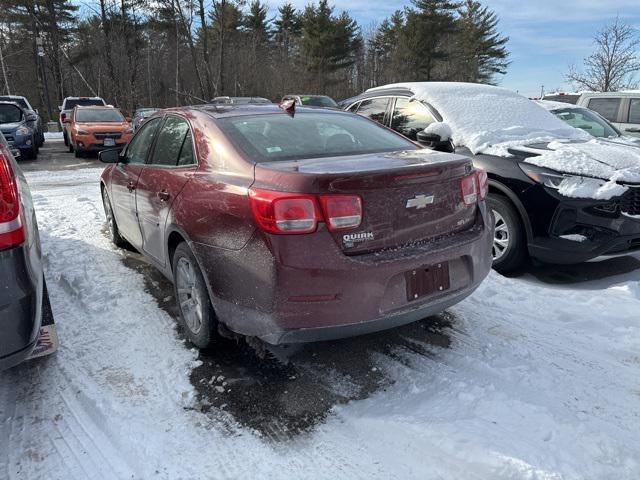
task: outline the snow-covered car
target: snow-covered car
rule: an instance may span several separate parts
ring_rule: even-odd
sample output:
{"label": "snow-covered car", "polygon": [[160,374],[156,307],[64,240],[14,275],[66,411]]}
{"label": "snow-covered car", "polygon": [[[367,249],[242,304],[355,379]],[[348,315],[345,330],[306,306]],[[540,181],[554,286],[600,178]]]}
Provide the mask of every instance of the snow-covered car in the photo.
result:
{"label": "snow-covered car", "polygon": [[392,328],[441,312],[471,294],[491,269],[492,218],[485,201],[487,191],[486,174],[474,168],[468,157],[425,150],[388,129],[341,110],[297,107],[295,115],[275,105],[234,105],[223,108],[208,105],[167,110],[147,120],[120,155],[114,150],[101,151],[100,160],[110,164],[102,174],[101,190],[112,241],[118,245],[127,240],[173,281],[182,324],[191,341],[201,348],[209,345],[220,331],[259,339],[273,345],[336,339]]}
{"label": "snow-covered car", "polygon": [[577,105],[588,108],[597,112],[613,124],[625,135],[636,137],[640,137],[640,91],[637,90],[633,91],[609,92],[583,92],[577,101]]}
{"label": "snow-covered car", "polygon": [[611,141],[640,147],[640,138],[636,137],[625,136],[612,124],[598,113],[584,107],[561,102],[541,100],[535,102],[549,111],[557,117],[573,127],[581,129],[593,136],[597,138],[607,139]]}
{"label": "snow-covered car", "polygon": [[489,176],[489,203],[494,213],[496,225],[493,252],[495,269],[503,272],[515,270],[530,257],[552,263],[578,263],[604,256],[625,255],[640,249],[640,149],[592,137],[584,131],[571,127],[532,101],[507,89],[487,85],[441,82],[393,84],[372,89],[343,103],[347,109],[382,123],[412,139],[436,149],[449,148],[448,131],[457,152],[471,156],[476,166],[485,169]]}

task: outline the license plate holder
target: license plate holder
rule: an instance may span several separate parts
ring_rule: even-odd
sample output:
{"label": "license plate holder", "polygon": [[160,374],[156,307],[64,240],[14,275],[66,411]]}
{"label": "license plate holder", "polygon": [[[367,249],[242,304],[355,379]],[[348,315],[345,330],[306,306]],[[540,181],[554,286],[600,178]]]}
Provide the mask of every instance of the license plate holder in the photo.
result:
{"label": "license plate holder", "polygon": [[431,294],[448,290],[450,287],[449,267],[448,262],[442,262],[437,264],[420,267],[405,273],[407,300],[414,301]]}
{"label": "license plate holder", "polygon": [[110,147],[115,146],[115,139],[111,138],[105,138],[104,141],[104,145],[105,147],[112,146]]}

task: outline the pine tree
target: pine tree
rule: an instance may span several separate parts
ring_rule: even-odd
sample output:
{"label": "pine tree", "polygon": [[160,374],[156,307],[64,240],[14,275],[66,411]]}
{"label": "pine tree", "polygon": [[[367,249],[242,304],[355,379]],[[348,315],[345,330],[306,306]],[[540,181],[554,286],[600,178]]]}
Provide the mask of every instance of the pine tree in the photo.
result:
{"label": "pine tree", "polygon": [[459,11],[459,17],[457,21],[458,29],[458,71],[456,80],[486,83],[493,82],[496,74],[506,74],[508,52],[505,46],[509,38],[501,36],[497,31],[498,19],[495,13],[475,0],[466,0]]}

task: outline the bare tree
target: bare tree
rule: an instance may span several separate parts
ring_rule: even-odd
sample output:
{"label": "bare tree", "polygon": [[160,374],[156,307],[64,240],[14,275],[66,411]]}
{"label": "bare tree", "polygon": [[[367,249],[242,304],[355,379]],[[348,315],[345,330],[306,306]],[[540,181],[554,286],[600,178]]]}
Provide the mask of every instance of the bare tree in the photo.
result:
{"label": "bare tree", "polygon": [[640,39],[636,35],[636,30],[632,26],[620,22],[617,17],[615,22],[607,26],[594,37],[595,51],[584,60],[584,71],[578,71],[573,65],[565,78],[579,88],[602,92],[615,91],[635,86],[634,79],[634,73],[640,71],[640,58],[638,54],[640,47]]}

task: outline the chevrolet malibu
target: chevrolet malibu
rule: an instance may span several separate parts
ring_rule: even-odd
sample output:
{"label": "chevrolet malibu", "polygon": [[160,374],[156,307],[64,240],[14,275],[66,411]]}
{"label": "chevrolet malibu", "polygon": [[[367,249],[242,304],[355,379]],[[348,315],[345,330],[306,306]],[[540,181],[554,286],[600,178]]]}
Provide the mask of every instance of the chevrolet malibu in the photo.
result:
{"label": "chevrolet malibu", "polygon": [[483,171],[474,169],[469,158],[425,149],[370,120],[344,112],[288,105],[289,110],[273,105],[205,106],[166,110],[148,119],[123,151],[101,151],[99,159],[108,164],[101,177],[101,192],[112,241],[118,245],[130,242],[173,282],[182,324],[190,340],[199,347],[208,347],[219,333],[252,337],[273,345],[336,339],[394,327],[443,311],[471,294],[491,268],[492,221],[485,203],[488,181]]}

